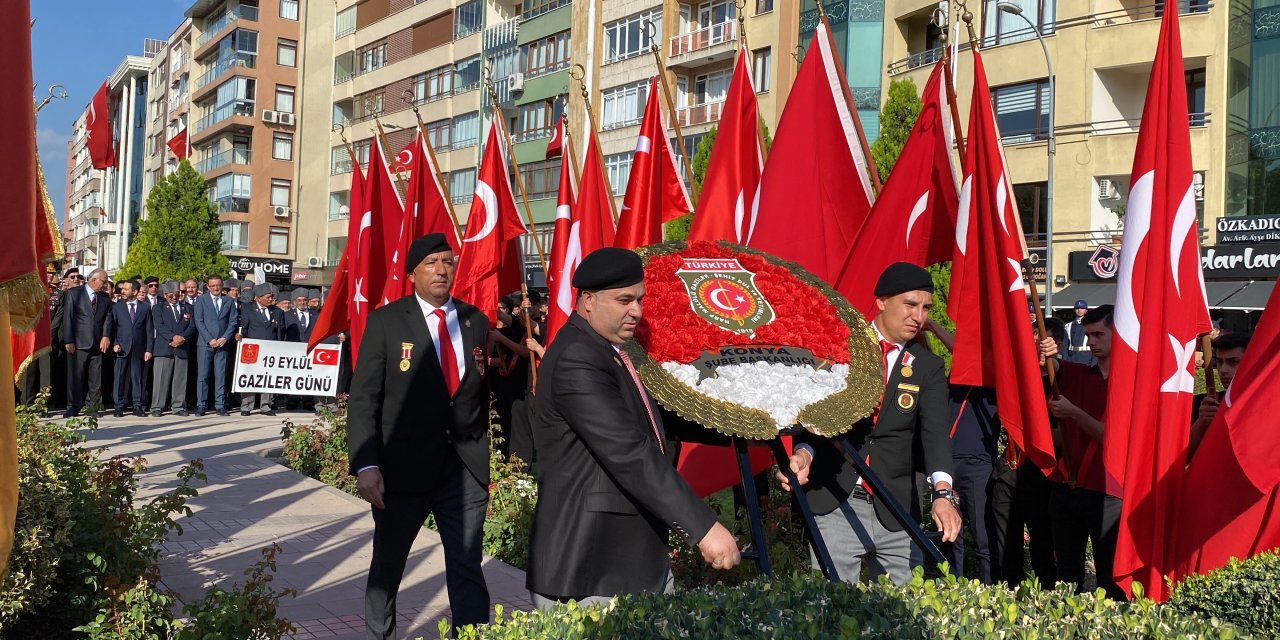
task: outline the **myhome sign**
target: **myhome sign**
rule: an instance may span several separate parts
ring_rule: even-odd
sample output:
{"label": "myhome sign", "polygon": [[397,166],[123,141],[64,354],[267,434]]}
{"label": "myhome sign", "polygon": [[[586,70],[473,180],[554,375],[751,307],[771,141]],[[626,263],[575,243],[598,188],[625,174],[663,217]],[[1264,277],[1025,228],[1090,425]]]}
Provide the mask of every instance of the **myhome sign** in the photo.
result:
{"label": "myhome sign", "polygon": [[288,279],[292,272],[292,262],[273,259],[265,259],[245,257],[230,257],[230,267],[242,277],[252,277],[259,268],[266,277],[274,276]]}
{"label": "myhome sign", "polygon": [[[1250,245],[1214,245],[1201,248],[1201,265],[1206,279],[1274,279],[1280,276],[1280,243]],[[1115,278],[1118,265],[1119,249],[1108,245],[1101,245],[1094,250],[1071,252],[1069,258],[1069,277],[1076,281],[1109,281]]]}

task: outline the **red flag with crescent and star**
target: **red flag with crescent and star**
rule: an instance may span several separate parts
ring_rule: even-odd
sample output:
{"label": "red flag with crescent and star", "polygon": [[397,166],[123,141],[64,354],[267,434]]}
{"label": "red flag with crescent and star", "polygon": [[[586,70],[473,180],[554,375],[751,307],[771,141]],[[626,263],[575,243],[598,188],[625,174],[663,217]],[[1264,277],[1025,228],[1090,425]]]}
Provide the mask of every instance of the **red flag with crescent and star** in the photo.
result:
{"label": "red flag with crescent and star", "polygon": [[668,137],[662,115],[658,82],[656,75],[651,81],[645,110],[634,152],[632,166],[619,218],[615,246],[629,249],[662,241],[662,224],[692,211],[692,206]]}
{"label": "red flag with crescent and star", "polygon": [[1022,230],[1003,155],[981,54],[973,50],[974,81],[968,136],[970,142],[963,168],[964,180],[959,197],[948,313],[957,324],[950,381],[954,384],[991,387],[996,390],[1001,421],[1012,442],[1045,474],[1053,469],[1055,457],[1046,401],[1039,384],[1027,384],[1041,379],[1039,357],[1034,337],[1027,323],[1027,298],[1021,265],[1026,255]]}
{"label": "red flag with crescent and star", "polygon": [[545,160],[562,155],[564,142],[565,121],[562,115],[552,130],[552,134],[548,142],[545,154]]}
{"label": "red flag with crescent and star", "polygon": [[407,276],[404,262],[410,246],[415,239],[430,233],[443,233],[456,256],[460,250],[460,242],[449,210],[450,204],[447,198],[428,143],[420,129],[412,141],[396,157],[396,165],[403,163],[410,175],[405,196],[406,200],[398,237],[394,246],[382,294],[382,305],[413,292],[413,284]]}
{"label": "red flag with crescent and star", "polygon": [[108,85],[105,80],[92,99],[86,122],[86,144],[94,169],[104,169],[116,166],[115,144],[110,124],[108,97]]}
{"label": "red flag with crescent and star", "polygon": [[545,346],[549,346],[557,333],[567,322],[575,307],[575,299],[571,282],[574,271],[584,255],[578,235],[582,223],[574,219],[575,193],[568,154],[561,154],[560,172],[556,212],[553,231],[553,243],[547,275],[548,297],[547,333],[544,337]]}
{"label": "red flag with crescent and star", "polygon": [[760,138],[758,106],[750,70],[751,57],[745,48],[740,48],[720,120],[688,237],[689,242],[725,240],[744,245],[750,244],[755,227],[760,195],[760,182],[764,164]]}
{"label": "red flag with crescent and star", "polygon": [[348,250],[355,243],[348,264],[348,290],[350,302],[350,335],[353,364],[358,354],[369,311],[380,305],[386,277],[386,267],[398,241],[403,213],[403,204],[393,182],[378,135],[371,140],[369,164],[362,196],[364,207],[358,221],[353,217],[349,223]]}
{"label": "red flag with crescent and star", "polygon": [[[342,332],[350,330],[352,309],[350,266],[360,257],[356,255],[360,244],[350,240],[359,237],[362,216],[351,215],[348,224],[348,240],[336,266],[332,284],[325,302],[315,321],[307,347],[309,353],[325,339]],[[365,210],[364,186],[365,177],[358,162],[353,162],[352,175],[348,200],[349,212],[361,212]],[[353,368],[355,358],[358,354],[353,347],[351,352],[353,357]]]}
{"label": "red flag with crescent and star", "polygon": [[1123,495],[1113,573],[1118,585],[1131,595],[1133,582],[1142,582],[1148,596],[1159,602],[1169,596],[1164,577],[1173,571],[1175,553],[1171,535],[1186,491],[1185,470],[1194,383],[1193,370],[1198,337],[1211,329],[1200,259],[1199,228],[1196,211],[1185,78],[1176,5],[1170,4],[1164,14],[1138,136],[1120,253],[1103,452],[1106,469],[1122,483]]}
{"label": "red flag with crescent and star", "polygon": [[508,160],[495,124],[491,120],[466,227],[453,290],[454,296],[479,308],[489,317],[491,323],[496,325],[498,301],[502,295],[520,289],[523,282],[523,266],[520,260],[519,237],[528,231],[521,220],[514,199],[508,171]]}

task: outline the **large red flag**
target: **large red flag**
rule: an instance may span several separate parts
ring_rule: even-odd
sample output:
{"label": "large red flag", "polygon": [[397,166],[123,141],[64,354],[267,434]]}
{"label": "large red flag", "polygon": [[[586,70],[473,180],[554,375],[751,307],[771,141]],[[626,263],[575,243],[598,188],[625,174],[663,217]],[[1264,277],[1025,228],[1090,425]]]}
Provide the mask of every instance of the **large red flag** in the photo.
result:
{"label": "large red flag", "polygon": [[589,136],[584,156],[581,183],[574,210],[576,221],[582,221],[579,236],[583,256],[597,249],[614,245],[615,229],[613,218],[613,195],[609,181],[603,170],[603,163],[595,133],[591,131]]}
{"label": "large red flag", "polygon": [[115,144],[110,124],[108,100],[108,84],[104,81],[92,100],[86,123],[87,146],[93,167],[97,169],[103,169],[116,166]]}
{"label": "large red flag", "polygon": [[[825,20],[820,19],[785,106],[761,181],[758,216],[754,233],[750,235],[750,246],[796,262],[826,282],[834,281],[871,208],[874,197],[868,175],[868,161],[862,151],[856,110],[852,110],[845,96],[844,75]],[[879,272],[866,276],[874,280]]]}
{"label": "large red flag", "polygon": [[[353,214],[349,217],[348,230],[348,240],[335,269],[333,281],[324,305],[316,319],[307,347],[308,353],[324,339],[344,331],[349,331],[351,327],[351,311],[353,304],[350,286],[350,266],[353,261],[353,255],[358,251],[359,243],[352,239],[359,238],[362,216]],[[365,210],[364,188],[365,178],[358,162],[353,162],[353,168],[347,208],[352,212],[361,212]],[[353,358],[356,354],[353,348]]]}
{"label": "large red flag", "polygon": [[358,358],[359,350],[369,311],[380,305],[385,285],[386,267],[398,242],[403,214],[403,204],[393,182],[378,135],[371,142],[369,165],[362,195],[364,207],[358,221],[353,217],[349,224],[348,239],[348,289],[350,300],[350,335],[353,366]]}
{"label": "large red flag", "polygon": [[1243,559],[1280,546],[1280,435],[1276,430],[1276,416],[1280,414],[1280,396],[1275,393],[1276,380],[1280,379],[1280,286],[1272,293],[1231,385],[1222,396],[1219,411],[1187,469],[1183,499],[1174,531],[1178,541],[1174,567],[1176,579],[1197,573],[1204,573],[1225,565],[1231,557]]}
{"label": "large red flag", "polygon": [[658,79],[655,75],[651,82],[644,115],[637,140],[630,174],[619,219],[615,246],[629,249],[662,241],[662,223],[691,212],[692,207],[668,138],[660,104]]}
{"label": "large red flag", "polygon": [[[940,61],[923,87],[921,111],[889,178],[835,275],[834,285],[851,303],[869,319],[875,315],[874,284],[879,274],[892,263],[901,261],[925,266],[952,259],[955,234],[955,211],[959,203],[951,152],[955,136],[948,116],[943,74],[947,72]],[[767,203],[769,190],[766,181],[765,198]]]}
{"label": "large red flag", "polygon": [[581,224],[574,219],[575,195],[568,154],[562,153],[556,211],[553,233],[553,244],[547,278],[549,299],[547,325],[547,334],[543,338],[546,345],[550,345],[559,329],[567,322],[569,315],[573,313],[575,303],[571,281],[573,273],[583,256],[578,235]]}
{"label": "large red flag", "polygon": [[412,293],[413,285],[407,276],[404,261],[411,243],[420,236],[431,233],[443,233],[456,256],[460,250],[460,242],[449,209],[449,205],[427,141],[420,130],[412,142],[396,156],[396,163],[406,165],[410,173],[404,210],[398,236],[391,257],[382,294],[381,305]]}
{"label": "large red flag", "polygon": [[1173,569],[1174,546],[1170,536],[1182,500],[1194,378],[1192,372],[1198,336],[1211,330],[1204,287],[1194,195],[1188,113],[1176,6],[1168,6],[1163,17],[1159,41],[1151,73],[1134,162],[1118,272],[1106,426],[1103,451],[1106,469],[1122,482],[1123,498],[1114,566],[1115,581],[1130,594],[1134,580],[1143,583],[1149,596],[1160,602],[1169,594],[1163,578]]}
{"label": "large red flag", "polygon": [[702,240],[726,240],[741,244],[749,244],[755,227],[760,193],[760,180],[763,168],[763,151],[760,145],[758,106],[750,71],[751,57],[743,47],[739,53],[723,110],[688,238],[690,242]]}
{"label": "large red flag", "polygon": [[519,289],[523,281],[523,270],[519,258],[518,237],[527,232],[516,207],[509,178],[507,157],[495,125],[491,121],[465,232],[453,292],[454,296],[481,309],[495,326],[497,321],[497,307],[500,296]]}
{"label": "large red flag", "polygon": [[974,79],[968,138],[970,142],[963,169],[964,181],[959,199],[948,312],[957,324],[950,380],[956,384],[993,387],[996,391],[1001,421],[1011,441],[1047,474],[1054,467],[1054,456],[1045,398],[1038,384],[1027,383],[1040,380],[1040,367],[1034,337],[1027,323],[1027,300],[1021,267],[1025,254],[1022,232],[1004,161],[981,55],[973,51]]}

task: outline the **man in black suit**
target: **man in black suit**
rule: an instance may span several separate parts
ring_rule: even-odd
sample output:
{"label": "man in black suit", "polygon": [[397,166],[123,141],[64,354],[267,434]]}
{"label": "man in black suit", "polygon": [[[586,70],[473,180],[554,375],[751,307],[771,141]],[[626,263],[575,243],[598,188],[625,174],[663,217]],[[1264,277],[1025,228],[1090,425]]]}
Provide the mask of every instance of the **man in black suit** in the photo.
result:
{"label": "man in black suit", "polygon": [[167,281],[160,286],[162,297],[153,310],[153,321],[155,336],[152,349],[154,374],[151,409],[153,417],[160,417],[168,401],[172,399],[174,414],[178,416],[186,416],[185,404],[189,364],[194,358],[195,337],[197,332],[194,320],[194,311],[181,297],[181,285],[176,281]]}
{"label": "man in black suit", "polygon": [[62,303],[63,311],[61,340],[68,355],[68,405],[63,417],[70,418],[79,414],[85,405],[96,406],[100,403],[100,395],[103,355],[110,346],[111,296],[100,291],[108,279],[106,272],[100,268],[91,272],[85,285],[69,288],[64,294]]}
{"label": "man in black suit", "polygon": [[416,238],[408,251],[406,263],[415,292],[371,312],[358,355],[348,409],[348,443],[351,467],[361,497],[370,503],[375,524],[372,561],[366,588],[365,611],[368,638],[394,638],[397,593],[410,549],[427,516],[433,513],[445,552],[446,580],[452,619],[459,626],[488,623],[490,598],[482,571],[482,528],[488,501],[489,468],[488,399],[483,357],[490,323],[482,311],[449,295],[455,272],[454,257],[443,233]]}
{"label": "man in black suit", "polygon": [[[932,484],[931,517],[941,530],[943,542],[954,542],[961,529],[961,517],[957,508],[959,499],[952,487],[952,450],[949,434],[948,386],[942,360],[915,339],[925,325],[932,303],[933,279],[924,268],[901,262],[888,266],[874,288],[878,313],[871,324],[881,348],[886,385],[878,412],[858,422],[846,436],[855,445],[898,502],[919,522],[921,517],[920,493],[915,480],[915,469],[922,466]],[[817,517],[817,524],[841,579],[852,582],[859,580],[863,558],[867,559],[871,577],[886,573],[898,585],[909,580],[913,567],[922,564],[923,555],[883,502],[868,489],[831,440],[810,434],[799,436],[791,463]]]}
{"label": "man in black suit", "polygon": [[[284,337],[285,321],[283,312],[275,306],[275,289],[272,285],[264,283],[253,287],[253,302],[246,303],[243,313],[240,317],[240,328],[239,335],[241,339],[282,341]],[[263,415],[274,416],[271,393],[242,392],[241,416],[249,416],[254,408],[255,402],[260,397],[259,407]]]}
{"label": "man in black suit", "polygon": [[137,291],[139,283],[135,281],[126,281],[119,284],[124,297],[113,305],[109,334],[112,344],[111,349],[115,356],[114,372],[115,376],[114,398],[115,406],[114,413],[115,417],[123,416],[126,404],[132,404],[134,416],[145,416],[143,400],[144,391],[142,375],[144,363],[151,360],[151,345],[153,337],[150,307],[144,298],[139,302]]}
{"label": "man in black suit", "polygon": [[308,289],[298,288],[293,291],[293,304],[291,309],[286,315],[286,322],[285,339],[289,341],[306,343],[310,339],[315,316],[307,307]]}
{"label": "man in black suit", "polygon": [[620,594],[672,591],[667,535],[673,529],[686,543],[698,545],[706,561],[719,570],[732,568],[742,559],[735,541],[710,508],[695,495],[673,467],[675,451],[667,437],[656,406],[645,390],[623,345],[632,338],[642,313],[643,269],[639,256],[625,249],[607,248],[591,252],[580,264],[571,283],[578,292],[577,309],[546,352],[539,371],[533,429],[538,459],[538,496],[531,536],[527,584],[536,606],[546,609],[561,601],[598,602]]}

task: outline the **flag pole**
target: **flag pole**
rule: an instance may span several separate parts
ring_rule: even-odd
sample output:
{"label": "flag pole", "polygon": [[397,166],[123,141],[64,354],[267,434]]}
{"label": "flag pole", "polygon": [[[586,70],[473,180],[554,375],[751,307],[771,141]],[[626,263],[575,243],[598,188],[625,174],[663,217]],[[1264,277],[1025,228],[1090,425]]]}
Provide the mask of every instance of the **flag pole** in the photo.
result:
{"label": "flag pole", "polygon": [[[736,58],[746,55],[750,51],[747,37],[745,21],[745,10],[746,4],[745,0],[734,0],[737,11],[738,38],[740,45]],[[767,157],[768,153],[764,132],[766,125],[757,106],[757,125],[756,129],[758,146],[762,164]],[[754,83],[754,76],[749,75]],[[755,92],[754,85],[750,91]],[[818,6],[821,13],[821,6],[819,2]]]}
{"label": "flag pole", "polygon": [[540,238],[537,233],[536,224],[534,223],[523,180],[519,170],[519,164],[514,155],[514,151],[511,139],[505,125],[497,96],[492,83],[492,75],[485,80],[487,90],[491,100],[494,120],[504,139],[510,164],[515,168],[515,177],[520,193],[526,216],[542,268],[545,273],[549,273],[547,262]]}
{"label": "flag pole", "polygon": [[961,165],[965,163],[966,153],[966,146],[958,110],[958,101],[952,75],[954,61],[950,54],[949,29],[944,29],[940,36],[940,40],[943,47],[942,59],[945,89],[949,113],[956,138],[956,148]]}
{"label": "flag pole", "polygon": [[353,170],[359,168],[359,163],[358,158],[354,151],[353,147],[345,135],[345,125],[340,123],[337,126],[339,136],[342,141],[351,161],[353,165]]}
{"label": "flag pole", "polygon": [[[388,148],[386,141],[386,134],[381,123],[375,115],[374,120],[378,141],[382,149],[381,155],[385,162],[387,157],[386,152]],[[401,177],[399,172],[391,172],[394,176],[397,188],[402,191],[406,189],[405,182]]]}
{"label": "flag pole", "polygon": [[[840,84],[848,108],[850,112],[861,149],[866,162],[872,183],[873,195],[878,196],[883,186],[871,152],[867,138],[860,119],[857,115],[857,108],[846,79],[844,73],[838,73]],[[821,21],[824,26],[828,44],[832,51],[836,50],[830,31],[830,26],[821,0],[814,0]]]}
{"label": "flag pole", "polygon": [[1211,335],[1207,333],[1201,337],[1206,387],[1206,395],[1216,400],[1218,399],[1218,381],[1212,361],[1214,356]]}
{"label": "flag pole", "polygon": [[418,105],[412,98],[411,90],[406,89],[401,99],[409,103],[416,119],[418,133],[427,149],[435,176],[436,180],[443,192],[447,211],[453,224],[459,242],[463,235],[448,186],[441,175],[436,155],[425,129]]}
{"label": "flag pole", "polygon": [[[598,141],[598,131],[585,81],[585,67],[575,63],[574,67],[581,70],[581,75],[574,75],[571,70],[570,76],[580,83],[580,92],[584,102],[584,111],[586,112],[592,136]],[[611,215],[615,229],[618,223],[618,215],[615,200],[610,186],[609,202]],[[607,176],[602,155],[598,147],[596,157],[600,175]],[[590,139],[586,142],[590,144]]]}
{"label": "flag pole", "polygon": [[651,49],[657,68],[657,75],[665,103],[668,109],[680,154],[683,161],[682,166],[685,179],[688,185],[690,198],[690,205],[696,209],[696,203],[698,195],[698,189],[693,180],[691,170],[691,159],[686,148],[673,98],[667,83],[665,67],[657,40],[660,35],[656,33],[656,27],[651,20],[645,19],[645,27],[650,36]]}

